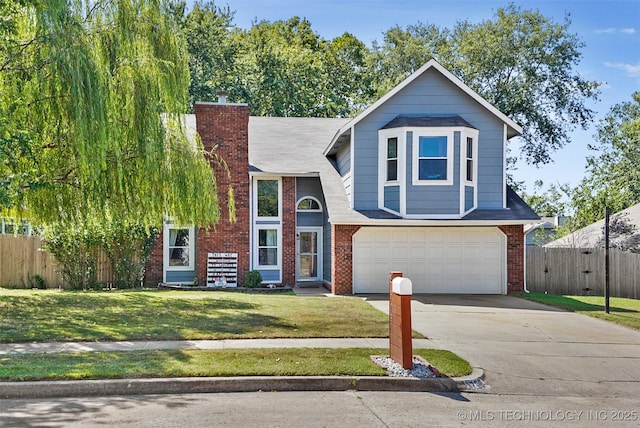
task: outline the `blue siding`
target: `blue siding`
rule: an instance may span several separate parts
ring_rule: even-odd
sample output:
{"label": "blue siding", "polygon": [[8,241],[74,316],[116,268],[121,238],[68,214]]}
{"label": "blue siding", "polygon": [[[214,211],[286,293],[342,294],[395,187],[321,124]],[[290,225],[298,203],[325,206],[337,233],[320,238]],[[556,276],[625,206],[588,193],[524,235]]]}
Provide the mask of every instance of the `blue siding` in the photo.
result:
{"label": "blue siding", "polygon": [[296,180],[296,201],[306,196],[310,196],[314,197],[323,203],[324,207],[324,199],[320,179],[316,177],[297,177]]}
{"label": "blue siding", "polygon": [[407,137],[407,179],[406,183],[407,189],[407,214],[450,214],[459,212],[460,196],[459,192],[460,186],[460,132],[454,132],[453,175],[453,185],[447,185],[412,186],[413,140],[413,133],[409,133],[412,138]]}
{"label": "blue siding", "polygon": [[178,283],[193,284],[194,277],[197,276],[196,271],[166,271],[166,283]]}
{"label": "blue siding", "polygon": [[498,142],[503,142],[503,124],[494,117],[494,128],[484,130],[480,130],[478,152],[478,177],[477,181],[478,203],[478,208],[491,209],[498,209],[503,208],[504,176],[504,171],[506,167],[503,158],[504,154],[503,145]]}
{"label": "blue siding", "polygon": [[258,270],[261,274],[264,283],[265,282],[280,282],[280,270]]}
{"label": "blue siding", "polygon": [[351,188],[351,159],[350,144],[345,144],[336,155],[337,164],[339,173],[342,178],[344,187],[347,194],[348,199],[351,200],[352,189]]}
{"label": "blue siding", "polygon": [[465,186],[465,211],[467,211],[473,208],[474,196],[474,188],[470,186]]}
{"label": "blue siding", "polygon": [[384,206],[389,209],[398,212],[400,211],[400,190],[399,186],[386,186],[384,189]]}
{"label": "blue siding", "polygon": [[299,227],[312,226],[319,226],[317,227],[323,226],[323,222],[324,216],[322,212],[309,212],[311,213],[298,212],[297,215],[296,225]]}
{"label": "blue siding", "polygon": [[323,212],[297,212],[296,217],[296,222],[297,226],[322,226],[324,221],[324,216],[325,204],[320,179],[313,177],[300,177],[296,179],[296,199],[297,201],[304,197],[313,197],[319,201],[322,206]]}
{"label": "blue siding", "polygon": [[[502,208],[504,187],[503,178],[504,165],[503,154],[503,123],[496,117],[435,70],[430,69],[404,88],[375,111],[357,124],[353,134],[354,142],[354,168],[352,172],[354,187],[352,196],[355,209],[376,209],[378,205],[378,176],[378,130],[399,115],[459,115],[479,129],[478,154],[478,208]],[[452,213],[459,213],[459,201],[454,207],[446,195],[433,196],[434,201],[438,200],[437,206],[429,205],[433,211],[444,211],[453,209]],[[421,196],[413,195],[414,187],[407,187],[407,207],[413,205],[413,212],[420,208]],[[458,198],[459,186],[447,186],[448,191],[455,193],[454,199]],[[437,186],[424,186],[428,191],[438,193]],[[453,176],[459,181],[459,162],[455,161],[457,172]],[[407,168],[408,176],[412,169]],[[407,158],[412,154],[408,150]]]}

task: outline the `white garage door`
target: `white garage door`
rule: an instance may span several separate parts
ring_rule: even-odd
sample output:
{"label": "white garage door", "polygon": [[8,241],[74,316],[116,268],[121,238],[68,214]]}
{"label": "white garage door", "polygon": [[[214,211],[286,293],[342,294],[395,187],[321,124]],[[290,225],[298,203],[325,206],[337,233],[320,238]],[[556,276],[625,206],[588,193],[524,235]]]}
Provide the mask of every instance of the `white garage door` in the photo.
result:
{"label": "white garage door", "polygon": [[404,276],[413,280],[413,293],[505,294],[506,258],[506,236],[496,228],[470,227],[423,227],[419,228],[363,227],[353,236],[353,268],[355,293],[388,293],[388,279],[390,271],[402,271]]}

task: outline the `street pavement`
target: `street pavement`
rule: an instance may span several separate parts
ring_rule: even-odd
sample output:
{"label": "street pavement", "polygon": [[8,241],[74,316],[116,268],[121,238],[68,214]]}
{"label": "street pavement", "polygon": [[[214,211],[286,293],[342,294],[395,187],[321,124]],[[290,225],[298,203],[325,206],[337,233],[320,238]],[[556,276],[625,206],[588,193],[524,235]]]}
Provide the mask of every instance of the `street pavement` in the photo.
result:
{"label": "street pavement", "polygon": [[348,390],[337,392],[277,392],[269,391],[248,393],[153,395],[7,400],[0,400],[0,427],[81,427],[85,428],[114,427],[136,428],[141,427],[287,427],[442,427],[462,426],[589,427],[635,427],[639,426],[638,411],[638,397],[614,398],[531,395],[513,395],[466,393],[441,393],[373,392]]}
{"label": "street pavement", "polygon": [[[412,301],[412,315],[413,329],[428,337],[435,347],[450,350],[484,371],[485,381],[490,387],[487,392],[503,394],[543,394],[618,397],[640,397],[640,332],[608,322],[510,296],[454,295],[415,295]],[[388,312],[388,299],[369,295],[369,302],[382,311]]]}
{"label": "street pavement", "polygon": [[[451,350],[484,372],[486,387],[472,392],[400,392],[354,391],[277,392],[269,390],[229,394],[189,393],[150,395],[0,400],[0,427],[19,426],[126,426],[130,427],[145,426],[365,426],[369,427],[414,426],[511,426],[516,424],[530,426],[640,426],[640,333],[614,324],[508,296],[460,296],[416,295],[412,301],[413,328],[429,338],[423,345]],[[389,300],[381,296],[363,296],[375,307],[387,313]]]}

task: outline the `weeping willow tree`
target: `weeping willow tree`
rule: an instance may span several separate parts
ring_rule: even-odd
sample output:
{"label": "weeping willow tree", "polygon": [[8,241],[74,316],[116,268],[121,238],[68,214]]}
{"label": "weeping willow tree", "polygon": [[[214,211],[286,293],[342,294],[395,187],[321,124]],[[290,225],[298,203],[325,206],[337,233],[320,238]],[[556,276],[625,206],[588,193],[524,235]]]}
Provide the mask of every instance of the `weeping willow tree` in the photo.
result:
{"label": "weeping willow tree", "polygon": [[187,108],[189,76],[185,44],[164,0],[0,0],[0,115],[0,208],[25,215],[36,223],[90,224],[105,218],[117,218],[122,224],[160,225],[167,214],[183,224],[212,225],[220,218],[215,177],[208,160],[213,154],[204,152],[200,142],[187,140],[179,116]]}

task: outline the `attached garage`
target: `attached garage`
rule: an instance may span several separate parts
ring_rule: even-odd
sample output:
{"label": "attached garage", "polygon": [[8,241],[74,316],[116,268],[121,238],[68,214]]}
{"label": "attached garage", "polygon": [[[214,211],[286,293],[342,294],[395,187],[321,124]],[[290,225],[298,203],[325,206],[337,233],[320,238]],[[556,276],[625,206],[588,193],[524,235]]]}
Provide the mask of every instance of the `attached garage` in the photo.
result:
{"label": "attached garage", "polygon": [[361,227],[353,237],[353,293],[388,293],[388,279],[390,271],[402,271],[404,276],[412,280],[414,293],[498,294],[506,294],[506,236],[496,227]]}

